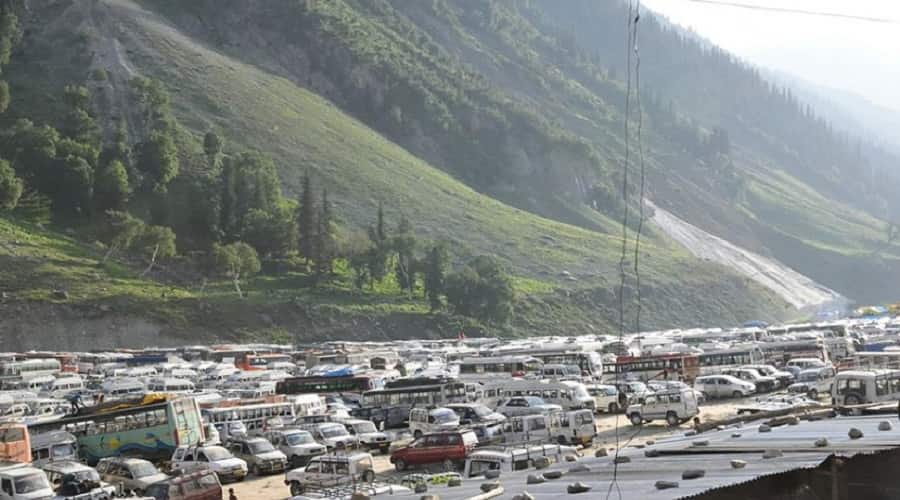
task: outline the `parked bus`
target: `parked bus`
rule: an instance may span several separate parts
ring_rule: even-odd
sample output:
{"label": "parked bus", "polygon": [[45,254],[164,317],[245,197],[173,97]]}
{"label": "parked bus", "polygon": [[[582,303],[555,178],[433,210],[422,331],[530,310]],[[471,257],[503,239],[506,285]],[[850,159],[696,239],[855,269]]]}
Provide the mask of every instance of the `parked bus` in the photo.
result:
{"label": "parked bus", "polygon": [[588,409],[594,410],[595,402],[583,383],[572,381],[564,381],[530,380],[516,380],[498,381],[494,383],[485,385],[482,390],[482,399],[478,401],[493,409],[501,400],[512,397],[527,396],[533,396],[540,397],[546,404],[557,404],[565,410]]}
{"label": "parked bus", "polygon": [[64,373],[78,373],[79,369],[79,356],[75,354],[71,353],[39,352],[30,352],[23,355],[24,359],[56,359],[60,364],[60,370]]}
{"label": "parked bus", "polygon": [[292,377],[276,382],[276,394],[317,394],[340,393],[362,393],[375,388],[373,380],[367,376],[339,376],[335,377],[319,376],[306,376],[302,377]]}
{"label": "parked bus", "polygon": [[613,364],[607,363],[604,367],[604,380],[611,381],[617,378],[622,381],[629,380],[649,381],[654,380],[671,380],[692,382],[699,374],[699,356],[695,354],[687,354],[674,353],[648,356],[619,356]]}
{"label": "parked bus", "polygon": [[885,369],[900,369],[900,350],[893,351],[871,352],[857,352],[844,363],[839,366],[842,368],[850,368],[860,370]]}
{"label": "parked bus", "polygon": [[875,369],[877,370],[850,370],[837,373],[834,379],[831,391],[833,404],[839,406],[846,406],[882,402],[894,402],[900,399],[900,370]]}
{"label": "parked bus", "polygon": [[30,359],[21,361],[12,361],[0,363],[0,388],[6,388],[7,385],[21,381],[43,376],[55,376],[60,373],[61,369],[60,361],[53,359]]}
{"label": "parked bus", "polygon": [[229,425],[240,422],[248,432],[256,430],[263,431],[269,428],[270,422],[275,419],[280,419],[282,424],[288,424],[295,420],[295,409],[293,404],[289,402],[281,402],[279,403],[267,403],[202,409],[201,414],[206,422],[213,425],[222,432],[235,426]]}
{"label": "parked bus", "polygon": [[829,356],[823,339],[819,338],[809,338],[809,339],[786,341],[780,341],[760,343],[759,346],[763,353],[765,358],[765,363],[777,366],[784,366],[790,359],[797,358],[816,358],[825,362],[829,362]]}
{"label": "parked bus", "polygon": [[596,352],[581,350],[578,346],[562,345],[550,347],[537,347],[528,349],[504,350],[497,351],[497,355],[523,355],[533,357],[545,364],[575,365],[581,369],[583,376],[595,378],[601,377],[603,369],[602,357]]}
{"label": "parked bus", "polygon": [[379,407],[404,406],[408,407],[425,406],[439,406],[450,403],[464,403],[477,401],[479,394],[478,384],[461,382],[456,380],[426,379],[416,382],[400,382],[405,381],[414,381],[418,379],[400,379],[389,382],[385,388],[368,391],[363,394],[363,407]]}
{"label": "parked bus", "polygon": [[289,363],[293,366],[293,360],[291,354],[279,353],[246,353],[235,358],[235,366],[245,371],[258,370],[266,370],[271,363]]}
{"label": "parked bus", "polygon": [[32,463],[32,458],[29,430],[24,423],[0,423],[0,460],[27,463]]}
{"label": "parked bus", "polygon": [[720,374],[723,370],[753,364],[765,364],[765,357],[760,347],[755,345],[751,347],[737,348],[707,352],[698,355],[699,361],[699,369],[700,375],[707,375]]}
{"label": "parked bus", "polygon": [[52,430],[64,429],[76,437],[81,458],[92,465],[107,456],[137,456],[150,460],[167,460],[178,446],[198,444],[205,439],[198,405],[192,397],[159,401],[161,398],[147,396],[141,403],[132,405],[127,402],[116,402],[95,412],[31,426],[30,430],[35,434]]}
{"label": "parked bus", "polygon": [[540,373],[543,366],[542,362],[536,358],[529,356],[502,356],[500,357],[487,357],[465,358],[459,362],[459,378],[463,380],[492,380],[498,378],[522,377],[531,373]]}

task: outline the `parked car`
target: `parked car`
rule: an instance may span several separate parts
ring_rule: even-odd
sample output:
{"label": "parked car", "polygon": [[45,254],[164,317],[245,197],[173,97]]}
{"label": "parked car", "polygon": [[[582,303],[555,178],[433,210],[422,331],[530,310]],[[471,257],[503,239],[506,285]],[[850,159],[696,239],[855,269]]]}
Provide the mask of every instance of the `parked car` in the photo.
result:
{"label": "parked car", "polygon": [[116,495],[117,491],[116,487],[103,481],[97,471],[93,468],[76,461],[59,461],[46,464],[42,468],[51,486],[59,496],[68,497],[73,497],[81,495],[88,495],[87,498],[105,497],[110,498]]}
{"label": "parked car", "polygon": [[705,399],[716,398],[733,397],[737,398],[747,396],[755,393],[756,389],[754,384],[739,379],[729,375],[708,375],[695,378],[694,388],[701,392]]}
{"label": "parked car", "polygon": [[597,433],[597,428],[595,423],[593,410],[587,409],[577,410],[557,412],[551,413],[549,418],[550,424],[551,436],[559,445],[568,444],[574,445],[579,444],[589,447]]}
{"label": "parked car", "polygon": [[551,463],[558,463],[563,461],[566,455],[574,455],[578,452],[573,447],[552,445],[533,446],[516,448],[508,448],[501,450],[477,450],[471,453],[467,459],[463,474],[463,478],[473,478],[482,476],[489,471],[499,471],[503,474],[528,469],[532,467],[536,458],[545,457],[549,459]]}
{"label": "parked car", "polygon": [[730,375],[740,379],[754,384],[757,393],[771,392],[776,389],[778,382],[776,378],[762,375],[755,369],[745,368],[733,368],[721,371],[723,374]]}
{"label": "parked car", "polygon": [[344,425],[336,422],[327,422],[313,425],[308,429],[316,441],[326,446],[327,450],[345,449],[356,448],[356,438],[349,433]]}
{"label": "parked car", "polygon": [[284,429],[270,430],[263,435],[287,457],[290,468],[296,468],[301,467],[307,464],[311,458],[326,453],[326,447],[316,442],[311,433],[305,430],[295,429]]}
{"label": "parked car", "polygon": [[628,405],[642,402],[644,398],[652,394],[653,392],[645,383],[638,381],[625,381],[623,382],[619,382],[616,387],[619,392],[619,407],[625,409]]}
{"label": "parked car", "polygon": [[499,424],[506,420],[505,416],[492,410],[483,404],[473,403],[457,403],[444,406],[452,410],[458,415],[461,425],[472,425],[479,424],[486,425]]}
{"label": "parked car", "polygon": [[667,381],[652,381],[647,383],[649,389],[655,393],[688,390],[693,392],[698,405],[705,403],[705,399],[702,393],[684,382],[680,381],[669,380]]}
{"label": "parked car", "polygon": [[372,421],[380,430],[399,428],[407,425],[409,413],[409,406],[399,406],[375,407],[351,408],[350,413],[351,417]]}
{"label": "parked car", "polygon": [[822,368],[828,365],[827,363],[817,358],[795,358],[790,360],[785,364],[785,369],[791,373],[796,377],[798,377],[800,372],[807,369],[816,368]]}
{"label": "parked car", "polygon": [[121,485],[124,492],[129,493],[133,492],[142,495],[151,484],[166,480],[170,477],[159,471],[153,463],[143,459],[120,457],[108,457],[100,460],[95,468],[103,480],[114,485]]}
{"label": "parked car", "polygon": [[438,464],[442,464],[445,471],[452,471],[460,469],[469,453],[474,449],[478,441],[473,431],[467,431],[435,433],[425,435],[417,439],[407,446],[396,450],[391,454],[390,461],[395,467],[397,471],[405,471],[409,466]]}
{"label": "parked car", "polygon": [[588,392],[594,399],[597,412],[605,411],[609,413],[617,413],[620,409],[619,402],[619,393],[617,388],[613,385],[608,385],[596,384],[587,386]]}
{"label": "parked car", "polygon": [[284,472],[287,466],[287,458],[285,454],[273,446],[269,441],[262,437],[250,437],[246,438],[238,438],[233,440],[228,443],[228,449],[237,457],[245,461],[248,465],[249,470],[253,475],[258,477],[265,473],[270,474]]}
{"label": "parked car", "polygon": [[343,421],[343,423],[349,434],[357,439],[357,447],[364,448],[370,450],[379,450],[383,454],[387,454],[391,443],[386,434],[380,431],[376,428],[375,424],[370,421],[358,419],[348,419]]}
{"label": "parked car", "polygon": [[626,412],[633,425],[641,425],[657,419],[664,419],[671,426],[677,426],[699,414],[699,408],[693,391],[687,388],[686,390],[657,393],[646,398],[643,403],[629,406]]}
{"label": "parked car", "polygon": [[502,428],[501,441],[507,446],[512,444],[517,445],[539,443],[543,443],[551,441],[552,431],[550,424],[550,416],[543,414],[535,414],[531,415],[521,415],[510,417],[504,423]]}
{"label": "parked car", "polygon": [[535,396],[517,396],[504,399],[498,405],[496,409],[497,412],[507,417],[540,414],[548,414],[554,411],[561,411],[562,407],[559,405],[545,403],[543,399]]}
{"label": "parked car", "polygon": [[502,440],[503,423],[498,423],[496,424],[477,424],[470,427],[470,428],[476,435],[478,442],[478,446],[488,446],[501,444]]}
{"label": "parked car", "polygon": [[425,434],[453,430],[460,426],[460,418],[452,409],[440,407],[431,409],[423,408],[414,408],[409,411],[409,429],[415,439],[417,439]]}
{"label": "parked car", "polygon": [[332,488],[343,485],[366,483],[373,483],[375,478],[373,457],[368,453],[354,453],[350,454],[324,455],[315,457],[304,467],[289,471],[285,477],[285,484],[290,487],[290,493],[292,497],[302,495],[311,489]]}
{"label": "parked car", "polygon": [[210,470],[201,470],[195,472],[174,477],[148,486],[145,495],[156,500],[221,500],[223,493],[217,474]]}
{"label": "parked car", "polygon": [[180,446],[174,451],[171,462],[172,468],[187,472],[194,472],[200,469],[209,469],[216,473],[220,482],[231,481],[244,481],[248,472],[247,462],[234,456],[229,450],[221,446]]}
{"label": "parked car", "polygon": [[820,394],[830,394],[835,374],[835,369],[829,365],[824,367],[806,369],[800,372],[795,383],[788,387],[788,392],[793,393],[806,394],[809,398],[814,400],[818,398]]}
{"label": "parked car", "polygon": [[745,365],[740,368],[749,368],[757,370],[761,374],[766,376],[773,377],[779,382],[779,386],[783,388],[787,387],[795,381],[795,376],[788,371],[780,370],[771,365]]}
{"label": "parked car", "polygon": [[0,467],[0,482],[4,486],[0,492],[0,500],[24,500],[53,498],[55,493],[50,484],[44,471],[30,466],[17,464],[9,466]]}

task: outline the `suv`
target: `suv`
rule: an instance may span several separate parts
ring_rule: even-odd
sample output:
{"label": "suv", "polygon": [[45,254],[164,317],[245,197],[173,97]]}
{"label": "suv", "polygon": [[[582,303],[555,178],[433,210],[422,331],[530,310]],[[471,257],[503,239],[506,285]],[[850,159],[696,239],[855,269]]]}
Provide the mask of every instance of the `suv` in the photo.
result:
{"label": "suv", "polygon": [[757,370],[762,375],[772,377],[778,380],[780,387],[786,387],[794,382],[795,377],[791,372],[780,370],[771,365],[745,365],[740,368],[748,368]]}
{"label": "suv", "polygon": [[505,399],[498,404],[496,411],[501,414],[507,417],[540,414],[548,414],[555,411],[561,411],[562,407],[559,405],[545,403],[542,398],[534,396],[516,396]]}
{"label": "suv", "polygon": [[147,489],[146,496],[159,500],[222,500],[222,489],[216,474],[209,470],[200,470],[193,473],[183,475],[150,485]]}
{"label": "suv", "polygon": [[777,386],[778,382],[776,378],[762,375],[757,370],[748,368],[733,368],[721,371],[724,374],[731,375],[740,379],[754,384],[757,393],[769,392],[774,390]]}
{"label": "suv", "polygon": [[136,458],[114,457],[108,457],[100,460],[95,468],[103,480],[114,485],[121,485],[126,493],[134,492],[142,495],[151,484],[169,479],[167,475],[159,471],[154,464],[146,460]]}
{"label": "suv", "polygon": [[662,392],[646,397],[642,404],[631,405],[627,408],[627,413],[632,424],[637,426],[655,419],[665,419],[670,426],[676,426],[690,419],[699,414],[699,410],[694,392],[690,388],[680,391]]}
{"label": "suv", "polygon": [[285,484],[290,487],[290,493],[292,497],[303,495],[307,491],[314,488],[318,489],[331,488],[342,485],[357,484],[361,482],[372,483],[375,479],[373,456],[367,453],[356,453],[347,455],[323,455],[312,458],[305,467],[288,471],[285,477]]}
{"label": "suv", "polygon": [[66,497],[71,497],[83,495],[87,498],[113,497],[117,492],[116,487],[102,481],[97,471],[86,465],[76,461],[59,461],[46,464],[42,468],[53,489],[60,495]]}
{"label": "suv", "polygon": [[612,385],[604,385],[596,384],[587,386],[587,392],[593,397],[595,404],[596,412],[606,411],[609,413],[616,413],[619,411],[618,396],[618,389]]}
{"label": "suv", "polygon": [[316,441],[326,446],[327,450],[344,449],[355,447],[357,443],[355,438],[349,433],[344,425],[336,422],[327,422],[313,425],[307,429],[312,435]]}
{"label": "suv", "polygon": [[827,366],[820,368],[813,368],[804,370],[800,372],[797,378],[797,382],[788,387],[788,392],[806,394],[810,399],[817,400],[820,394],[827,394],[831,392],[831,388],[835,374],[834,368]]}
{"label": "suv", "polygon": [[738,398],[750,395],[756,392],[756,388],[754,384],[739,379],[729,375],[709,375],[695,378],[694,388],[702,393],[706,400],[716,397],[733,397]]}
{"label": "suv", "polygon": [[55,494],[45,474],[42,470],[26,465],[18,464],[0,467],[0,500],[22,500],[52,498]]}
{"label": "suv", "polygon": [[823,368],[827,366],[827,364],[818,358],[793,358],[788,361],[785,366],[785,369],[797,377],[801,371],[814,368]]}
{"label": "suv", "polygon": [[297,429],[280,429],[268,431],[264,436],[283,453],[286,455],[291,468],[296,468],[301,467],[307,464],[311,458],[326,453],[326,447],[316,442],[308,431]]}
{"label": "suv", "polygon": [[408,420],[409,406],[388,406],[386,407],[373,407],[351,408],[350,413],[351,417],[370,421],[374,423],[376,427],[383,430],[404,427]]}
{"label": "suv", "polygon": [[171,462],[173,470],[179,469],[185,472],[192,472],[202,469],[209,469],[217,474],[219,481],[223,482],[227,480],[238,481],[243,481],[246,477],[248,470],[246,462],[233,456],[231,452],[222,446],[181,446],[174,451]]}
{"label": "suv", "polygon": [[445,408],[451,409],[458,415],[461,425],[474,425],[478,424],[485,425],[500,424],[507,418],[482,404],[474,403],[455,403],[445,405]]}
{"label": "suv", "polygon": [[356,419],[348,419],[343,421],[343,423],[350,435],[355,436],[359,447],[364,447],[369,450],[379,449],[382,454],[387,454],[391,443],[387,436],[384,432],[380,432],[371,421]]}
{"label": "suv", "polygon": [[390,460],[394,465],[397,471],[405,471],[409,465],[443,464],[444,471],[452,471],[462,467],[467,456],[477,446],[478,440],[474,432],[469,431],[427,434],[417,439],[405,447],[397,449],[391,455]]}
{"label": "suv", "polygon": [[286,455],[276,448],[267,440],[261,437],[254,437],[250,438],[238,438],[233,440],[228,443],[229,450],[237,457],[245,461],[249,465],[249,470],[253,475],[258,477],[265,473],[273,474],[285,471],[287,464],[287,460]]}

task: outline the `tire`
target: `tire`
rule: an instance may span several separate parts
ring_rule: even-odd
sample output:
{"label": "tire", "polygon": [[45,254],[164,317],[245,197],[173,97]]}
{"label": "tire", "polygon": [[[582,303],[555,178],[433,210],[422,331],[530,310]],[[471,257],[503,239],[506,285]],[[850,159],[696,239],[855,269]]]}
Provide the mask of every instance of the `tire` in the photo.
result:
{"label": "tire", "polygon": [[844,405],[847,406],[857,405],[861,403],[861,399],[856,395],[854,394],[850,394],[845,396],[844,401]]}
{"label": "tire", "polygon": [[292,497],[303,495],[304,491],[304,487],[297,481],[292,481],[290,485],[290,492]]}
{"label": "tire", "polygon": [[671,411],[666,414],[666,421],[669,426],[674,427],[678,426],[680,423],[680,421],[676,413]]}
{"label": "tire", "polygon": [[446,472],[452,472],[456,471],[456,465],[452,460],[448,458],[448,459],[444,460],[442,466],[443,464],[443,470]]}
{"label": "tire", "polygon": [[631,420],[632,425],[639,426],[643,424],[643,419],[639,413],[633,413],[629,416],[630,422]]}
{"label": "tire", "polygon": [[566,445],[567,443],[565,436],[560,435],[557,439],[557,443],[560,445]]}
{"label": "tire", "polygon": [[397,459],[394,461],[394,465],[397,472],[402,472],[406,470],[407,469],[407,465],[405,461],[401,459]]}
{"label": "tire", "polygon": [[732,393],[732,396],[735,398],[739,398],[743,397],[743,395],[740,391],[736,390]]}
{"label": "tire", "polygon": [[381,447],[380,450],[379,450],[382,455],[386,455],[389,454],[390,448],[389,444],[388,446]]}
{"label": "tire", "polygon": [[362,480],[367,483],[373,483],[375,480],[375,472],[372,470],[367,470],[363,473],[362,478]]}
{"label": "tire", "polygon": [[817,389],[811,389],[807,394],[809,398],[814,400],[818,399],[819,394]]}
{"label": "tire", "polygon": [[250,469],[250,473],[256,477],[260,477],[261,476],[259,467],[257,464],[253,464]]}
{"label": "tire", "polygon": [[611,402],[608,406],[608,413],[613,414],[617,413],[619,411],[618,408],[618,404],[615,402]]}
{"label": "tire", "polygon": [[420,439],[423,434],[421,430],[415,430],[413,434],[414,439]]}
{"label": "tire", "polygon": [[709,401],[710,397],[709,396],[706,392],[702,392],[701,390],[701,395],[704,402]]}

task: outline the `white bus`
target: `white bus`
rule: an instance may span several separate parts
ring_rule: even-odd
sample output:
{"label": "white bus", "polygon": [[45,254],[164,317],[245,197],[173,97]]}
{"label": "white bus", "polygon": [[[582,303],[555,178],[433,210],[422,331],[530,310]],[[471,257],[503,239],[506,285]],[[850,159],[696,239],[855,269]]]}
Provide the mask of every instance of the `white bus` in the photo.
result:
{"label": "white bus", "polygon": [[526,348],[511,350],[496,350],[503,355],[520,355],[533,357],[546,364],[576,365],[582,370],[582,376],[599,379],[603,372],[603,365],[601,356],[597,352],[582,350],[578,345],[559,345],[542,347]]}
{"label": "white bus", "polygon": [[893,402],[900,399],[900,370],[876,369],[878,370],[852,370],[840,372],[835,376],[831,391],[833,404],[839,406],[846,406],[882,402]]}
{"label": "white bus", "polygon": [[194,392],[195,388],[194,383],[189,380],[170,377],[163,377],[159,378],[153,378],[148,381],[147,386],[147,390],[150,392],[156,392],[174,394],[185,394]]}
{"label": "white bus", "polygon": [[231,428],[230,424],[241,422],[248,432],[256,430],[263,431],[267,430],[271,424],[277,424],[276,419],[280,419],[282,424],[286,425],[294,421],[295,417],[294,404],[287,402],[281,403],[269,403],[200,409],[204,421],[217,427],[221,431]]}
{"label": "white bus", "polygon": [[565,410],[588,409],[593,410],[595,405],[593,397],[589,394],[585,385],[579,382],[572,381],[522,380],[507,380],[486,384],[482,389],[482,403],[492,408],[496,407],[499,402],[505,398],[521,396],[534,396],[539,397],[549,404],[557,404]]}
{"label": "white bus", "polygon": [[7,384],[38,377],[43,376],[55,376],[61,372],[61,364],[57,359],[32,359],[20,361],[8,361],[0,363],[0,386],[6,386]]}
{"label": "white bus", "polygon": [[414,379],[398,379],[388,383],[388,387],[367,391],[362,395],[363,407],[393,407],[402,406],[410,408],[420,406],[433,407],[451,403],[465,403],[477,401],[479,393],[478,384],[451,380],[425,379],[418,381]]}
{"label": "white bus", "polygon": [[522,377],[531,373],[539,373],[543,365],[542,361],[530,356],[502,356],[498,357],[485,357],[465,358],[459,362],[459,379],[468,380],[486,381],[498,378],[505,378]]}
{"label": "white bus", "polygon": [[738,368],[744,365],[759,364],[765,364],[765,357],[763,352],[759,346],[753,346],[705,352],[698,355],[699,361],[699,375],[716,375],[721,374],[724,370],[732,368]]}
{"label": "white bus", "polygon": [[872,352],[865,351],[861,352],[856,352],[850,359],[848,364],[858,370],[887,369],[900,369],[900,351],[890,351]]}

